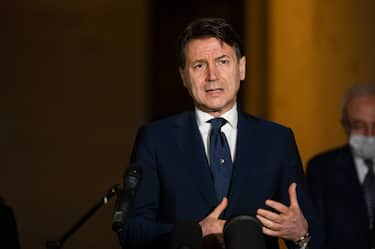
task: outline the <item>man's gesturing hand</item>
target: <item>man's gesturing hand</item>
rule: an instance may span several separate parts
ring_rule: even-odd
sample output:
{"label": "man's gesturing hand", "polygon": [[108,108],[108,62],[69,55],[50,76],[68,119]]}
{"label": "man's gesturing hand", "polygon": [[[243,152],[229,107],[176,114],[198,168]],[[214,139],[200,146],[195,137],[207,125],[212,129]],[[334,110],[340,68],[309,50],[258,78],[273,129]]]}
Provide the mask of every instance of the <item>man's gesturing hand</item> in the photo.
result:
{"label": "man's gesturing hand", "polygon": [[228,200],[227,198],[223,198],[222,202],[206,217],[202,220],[199,223],[202,229],[202,233],[203,237],[204,237],[211,234],[222,234],[224,225],[226,221],[224,220],[220,220],[219,218],[220,214],[224,211],[228,204]]}
{"label": "man's gesturing hand", "polygon": [[277,211],[278,213],[262,209],[257,209],[257,216],[256,216],[263,225],[263,233],[267,235],[289,240],[296,241],[305,234],[308,230],[308,224],[299,206],[297,198],[296,189],[296,183],[292,183],[289,187],[288,191],[289,193],[290,204],[289,207],[279,202],[271,200],[266,200],[265,204],[270,207]]}

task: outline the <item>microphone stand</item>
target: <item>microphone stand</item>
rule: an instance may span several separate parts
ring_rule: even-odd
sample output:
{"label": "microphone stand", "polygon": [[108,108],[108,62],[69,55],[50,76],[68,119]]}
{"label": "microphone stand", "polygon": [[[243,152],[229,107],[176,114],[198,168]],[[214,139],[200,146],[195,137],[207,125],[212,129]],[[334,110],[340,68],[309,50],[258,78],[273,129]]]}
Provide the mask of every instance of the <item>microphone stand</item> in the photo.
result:
{"label": "microphone stand", "polygon": [[103,197],[80,219],[59,239],[57,240],[47,240],[46,244],[46,248],[49,249],[60,249],[68,238],[76,232],[93,214],[102,206],[108,203],[108,200],[112,197],[117,194],[120,189],[120,185],[116,184],[110,188],[104,197]]}

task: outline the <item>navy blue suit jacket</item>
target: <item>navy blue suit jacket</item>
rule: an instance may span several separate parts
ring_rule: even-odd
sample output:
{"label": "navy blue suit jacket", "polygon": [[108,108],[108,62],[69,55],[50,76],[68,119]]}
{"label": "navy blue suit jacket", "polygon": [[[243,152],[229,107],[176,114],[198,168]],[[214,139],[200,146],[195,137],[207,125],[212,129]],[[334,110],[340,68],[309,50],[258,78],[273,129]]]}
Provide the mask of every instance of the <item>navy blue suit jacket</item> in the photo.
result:
{"label": "navy blue suit jacket", "polygon": [[[346,145],[343,147],[337,148],[333,150],[325,152],[315,157],[308,163],[307,174],[307,178],[311,191],[313,201],[320,213],[321,218],[325,227],[327,248],[334,249],[368,249],[371,237],[368,230],[369,225],[366,206],[362,189],[358,177],[350,147]],[[371,235],[374,241],[375,235]]]}
{"label": "navy blue suit jacket", "polygon": [[[143,179],[136,195],[135,204],[129,214],[125,228],[124,239],[130,244],[135,241],[152,241],[170,232],[177,220],[189,220],[199,221],[208,215],[220,202],[216,197],[211,175],[202,140],[197,124],[194,112],[184,113],[146,125],[139,131],[132,155],[131,160],[143,168]],[[288,187],[293,182],[297,183],[298,200],[305,216],[309,223],[312,236],[311,249],[319,248],[322,237],[321,227],[313,213],[312,204],[307,194],[304,175],[294,138],[291,130],[276,124],[239,112],[237,142],[230,189],[228,195],[229,203],[223,215],[224,220],[240,214],[255,216],[257,208],[265,208],[265,199],[272,199],[289,205]],[[268,248],[278,248],[277,240],[273,238],[267,238]]]}

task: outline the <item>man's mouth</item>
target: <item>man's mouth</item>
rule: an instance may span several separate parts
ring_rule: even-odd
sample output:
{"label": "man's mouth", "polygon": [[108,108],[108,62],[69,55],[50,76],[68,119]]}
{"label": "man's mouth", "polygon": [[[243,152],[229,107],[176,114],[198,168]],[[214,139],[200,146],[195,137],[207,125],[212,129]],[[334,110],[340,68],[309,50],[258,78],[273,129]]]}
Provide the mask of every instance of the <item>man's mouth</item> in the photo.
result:
{"label": "man's mouth", "polygon": [[222,88],[214,88],[212,89],[207,89],[206,92],[207,93],[211,94],[220,93],[224,91],[224,89]]}

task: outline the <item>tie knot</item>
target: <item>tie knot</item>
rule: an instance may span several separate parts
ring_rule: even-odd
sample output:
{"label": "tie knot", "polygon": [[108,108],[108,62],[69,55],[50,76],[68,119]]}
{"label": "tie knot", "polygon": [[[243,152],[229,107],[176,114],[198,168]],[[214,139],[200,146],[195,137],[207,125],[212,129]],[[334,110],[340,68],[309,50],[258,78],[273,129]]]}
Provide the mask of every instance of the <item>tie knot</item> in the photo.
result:
{"label": "tie knot", "polygon": [[369,158],[365,158],[364,160],[363,158],[364,163],[368,168],[371,172],[373,169],[373,160]]}
{"label": "tie knot", "polygon": [[213,128],[211,129],[220,130],[223,125],[225,125],[226,121],[227,122],[224,118],[220,118],[220,117],[218,118],[214,118],[208,121],[210,124],[211,122],[211,126]]}

